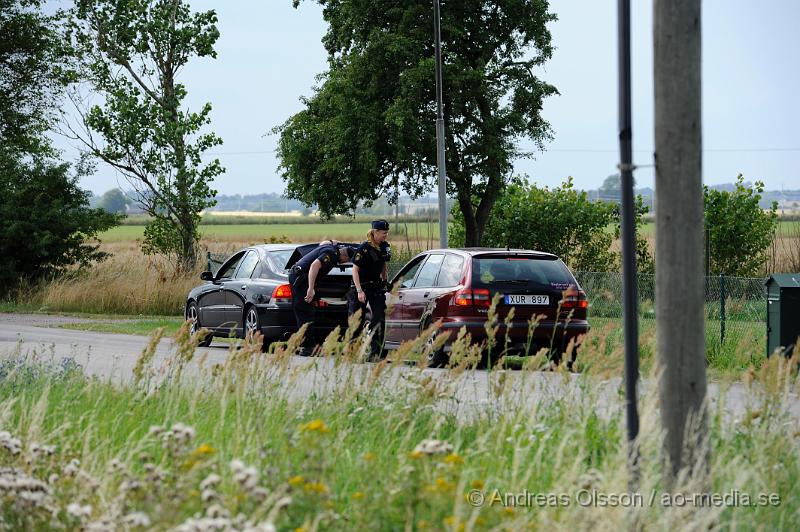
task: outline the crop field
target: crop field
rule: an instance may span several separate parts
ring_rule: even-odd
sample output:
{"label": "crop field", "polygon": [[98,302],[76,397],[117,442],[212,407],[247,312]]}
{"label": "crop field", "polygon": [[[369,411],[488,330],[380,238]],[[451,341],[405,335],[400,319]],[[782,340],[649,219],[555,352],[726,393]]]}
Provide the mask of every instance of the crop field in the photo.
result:
{"label": "crop field", "polygon": [[[271,241],[310,242],[333,238],[341,241],[362,242],[370,227],[369,223],[320,223],[314,224],[285,223],[281,224],[234,224],[200,225],[201,238],[207,241],[222,242],[262,243]],[[390,239],[393,243],[405,247],[406,242],[411,242],[415,248],[421,243],[429,242],[438,245],[438,224],[423,222],[401,223],[399,225],[391,224]],[[144,225],[121,225],[99,235],[100,241],[108,243],[132,242],[143,237]]]}

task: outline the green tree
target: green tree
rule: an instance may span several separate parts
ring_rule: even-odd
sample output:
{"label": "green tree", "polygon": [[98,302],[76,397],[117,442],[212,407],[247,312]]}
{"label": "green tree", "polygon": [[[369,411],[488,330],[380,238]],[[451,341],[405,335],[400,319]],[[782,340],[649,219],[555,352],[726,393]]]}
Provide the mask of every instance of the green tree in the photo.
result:
{"label": "green tree", "polygon": [[53,28],[57,27],[60,14],[46,15],[41,11],[41,0],[0,0],[0,98],[0,156],[15,159],[38,153],[52,153],[50,143],[45,135],[57,115],[57,103],[63,92],[64,84],[68,79],[64,65],[66,56],[58,34]]}
{"label": "green tree", "polygon": [[111,213],[125,213],[129,200],[119,188],[114,188],[107,191],[103,194],[98,202],[97,206]]}
{"label": "green tree", "polygon": [[775,201],[768,211],[763,211],[759,205],[764,188],[764,183],[757,181],[751,186],[745,186],[742,174],[737,176],[734,190],[729,192],[711,189],[704,185],[704,200],[705,222],[711,249],[711,273],[738,276],[756,276],[768,259],[767,251],[773,240],[778,222],[777,205]]}
{"label": "green tree", "polygon": [[[323,216],[353,212],[361,200],[372,201],[384,195],[396,203],[399,188],[417,198],[436,183],[436,155],[433,16],[431,0],[394,0],[379,2],[368,0],[319,0],[329,28],[322,41],[328,53],[329,70],[322,75],[312,97],[302,99],[305,108],[273,131],[279,133],[278,153],[288,195],[307,204],[317,203]],[[463,0],[442,3],[443,86],[448,194],[455,195],[464,217],[465,241],[471,245],[479,244],[493,205],[508,181],[514,158],[531,155],[519,151],[517,140],[528,136],[540,150],[550,135],[550,127],[541,115],[543,99],[558,92],[533,74],[552,55],[551,36],[546,24],[556,19],[545,0]]]}
{"label": "green tree", "polygon": [[[591,201],[586,192],[575,190],[571,177],[557,188],[540,188],[523,178],[515,178],[501,194],[492,211],[484,231],[484,244],[493,247],[508,247],[544,251],[559,255],[573,270],[586,271],[611,271],[619,267],[620,256],[610,249],[615,236],[608,229],[609,225],[616,224],[616,237],[619,235],[619,211],[617,205],[599,201]],[[451,237],[454,246],[464,245],[465,239],[464,219],[459,209],[453,208],[454,222]],[[644,256],[639,258],[640,270],[651,268],[652,259],[647,252],[646,242],[642,239],[639,244],[643,247]],[[641,216],[648,211],[639,200],[636,223],[641,223]]]}
{"label": "green tree", "polygon": [[41,157],[24,163],[8,158],[0,158],[0,213],[0,254],[3,258],[3,266],[0,270],[0,293],[6,293],[21,279],[34,280],[50,275],[61,273],[74,264],[84,267],[95,261],[104,259],[107,254],[98,250],[98,243],[88,243],[99,233],[119,223],[119,216],[102,210],[88,208],[88,194],[79,188],[77,183],[82,172],[80,166],[77,173],[70,175],[68,164],[55,164]]}
{"label": "green tree", "polygon": [[[207,103],[197,112],[188,111],[183,103],[188,91],[176,78],[192,57],[216,57],[214,45],[219,35],[215,11],[193,13],[183,0],[77,0],[71,14],[68,36],[81,62],[81,74],[103,98],[103,103],[91,107],[82,114],[82,124],[70,130],[89,152],[121,172],[135,189],[141,206],[153,219],[145,229],[143,249],[146,253],[160,253],[174,258],[180,267],[189,270],[197,263],[200,211],[214,205],[216,192],[208,184],[224,171],[217,158],[205,165],[201,161],[203,152],[223,142],[214,133],[201,133],[201,129],[210,122],[211,105]],[[79,96],[73,98],[81,109]]]}

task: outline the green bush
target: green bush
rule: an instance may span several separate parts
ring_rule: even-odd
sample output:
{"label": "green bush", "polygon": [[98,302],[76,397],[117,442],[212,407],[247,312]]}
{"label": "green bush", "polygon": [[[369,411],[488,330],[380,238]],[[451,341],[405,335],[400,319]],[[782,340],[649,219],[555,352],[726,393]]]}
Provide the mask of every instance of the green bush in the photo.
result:
{"label": "green bush", "polygon": [[23,163],[0,154],[0,189],[4,190],[0,198],[0,255],[5,259],[0,274],[0,293],[6,292],[22,279],[34,280],[47,275],[59,273],[76,264],[83,266],[106,257],[105,253],[98,250],[98,245],[91,242],[97,234],[119,223],[119,215],[108,213],[101,209],[89,209],[87,193],[78,187],[78,175],[69,175],[69,165],[54,163],[46,159],[37,158],[31,162]]}
{"label": "green bush", "polygon": [[[523,178],[515,178],[504,191],[493,208],[489,221],[483,231],[482,244],[491,247],[506,247],[539,250],[556,254],[574,270],[587,271],[611,271],[618,268],[619,256],[610,248],[615,236],[606,229],[612,224],[619,224],[618,206],[614,204],[590,200],[586,192],[575,190],[571,177],[557,188],[540,188]],[[457,206],[453,210],[454,222],[450,240],[454,246],[463,246],[465,233],[463,216]],[[638,246],[640,255],[650,261],[643,261],[647,270],[653,262],[647,251],[646,241],[642,240]],[[639,201],[637,211],[637,226],[641,221],[641,217],[648,209]]]}
{"label": "green bush", "polygon": [[759,204],[765,185],[757,180],[752,186],[745,186],[741,173],[737,178],[734,191],[713,190],[704,185],[705,226],[708,232],[711,261],[711,273],[745,277],[756,276],[768,259],[767,250],[772,243],[778,224],[777,203],[773,202],[771,208],[767,211],[762,210]]}

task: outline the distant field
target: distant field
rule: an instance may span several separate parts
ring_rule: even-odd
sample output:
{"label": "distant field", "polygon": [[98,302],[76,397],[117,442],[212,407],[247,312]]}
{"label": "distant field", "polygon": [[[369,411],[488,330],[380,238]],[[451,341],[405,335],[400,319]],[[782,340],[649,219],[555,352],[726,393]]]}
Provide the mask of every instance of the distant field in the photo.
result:
{"label": "distant field", "polygon": [[[298,224],[275,224],[200,225],[201,237],[207,240],[264,242],[273,239],[285,238],[293,242],[315,241],[330,238],[345,241],[362,241],[370,227],[368,223],[338,223]],[[399,228],[393,225],[389,241],[406,241],[406,235],[411,241],[438,240],[438,224],[422,222],[401,223]],[[109,243],[133,241],[143,236],[144,226],[122,225],[105,232],[98,237],[104,242]]]}

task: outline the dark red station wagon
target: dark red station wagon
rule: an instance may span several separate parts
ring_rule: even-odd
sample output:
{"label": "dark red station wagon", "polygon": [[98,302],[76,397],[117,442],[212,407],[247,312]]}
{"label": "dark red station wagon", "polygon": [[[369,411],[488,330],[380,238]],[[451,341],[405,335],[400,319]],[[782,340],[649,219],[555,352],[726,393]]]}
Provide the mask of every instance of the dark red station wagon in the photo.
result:
{"label": "dark red station wagon", "polygon": [[[566,265],[555,255],[535,251],[480,248],[434,249],[417,255],[393,278],[392,284],[396,289],[393,294],[387,294],[388,313],[386,319],[385,348],[396,349],[403,342],[418,337],[421,331],[440,319],[442,333],[450,334],[445,348],[429,357],[429,366],[441,366],[447,363],[450,344],[464,326],[475,344],[486,340],[485,324],[492,299],[497,294],[501,295],[496,310],[498,330],[497,341],[504,343],[507,332],[509,340],[507,354],[534,354],[541,348],[553,348],[554,357],[558,360],[573,338],[578,344],[588,331],[586,295]],[[506,332],[504,321],[513,306],[515,312]],[[538,317],[540,321],[529,339],[530,321]]]}

